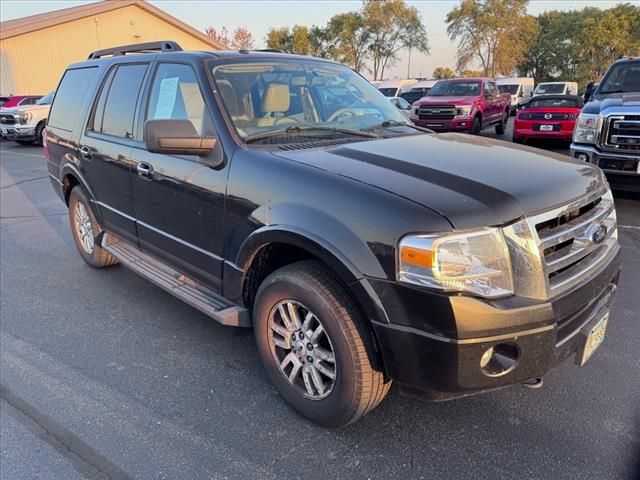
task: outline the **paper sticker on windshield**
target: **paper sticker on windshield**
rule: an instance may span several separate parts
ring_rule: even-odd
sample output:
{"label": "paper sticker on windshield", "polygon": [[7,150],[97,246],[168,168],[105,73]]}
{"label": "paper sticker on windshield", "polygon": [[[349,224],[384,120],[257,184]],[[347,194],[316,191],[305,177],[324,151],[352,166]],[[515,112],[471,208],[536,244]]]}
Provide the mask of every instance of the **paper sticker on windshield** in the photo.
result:
{"label": "paper sticker on windshield", "polygon": [[154,119],[168,119],[172,117],[175,104],[179,77],[174,77],[172,78],[166,78],[161,80],[159,90],[158,97],[155,108]]}

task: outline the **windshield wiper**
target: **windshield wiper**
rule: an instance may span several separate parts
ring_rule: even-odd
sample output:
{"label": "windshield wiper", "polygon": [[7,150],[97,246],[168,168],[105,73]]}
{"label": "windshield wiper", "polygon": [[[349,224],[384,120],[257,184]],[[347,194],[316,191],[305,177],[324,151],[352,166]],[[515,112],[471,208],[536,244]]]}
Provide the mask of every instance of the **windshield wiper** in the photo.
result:
{"label": "windshield wiper", "polygon": [[431,130],[420,127],[407,122],[403,122],[395,120],[388,120],[372,126],[361,129],[360,131],[365,132],[384,129],[394,127],[403,126],[411,128],[419,131],[426,132],[431,132]]}
{"label": "windshield wiper", "polygon": [[603,94],[607,94],[626,93],[632,93],[625,90],[619,89],[617,90],[603,91],[597,92],[598,95]]}
{"label": "windshield wiper", "polygon": [[379,138],[379,136],[375,134],[362,131],[337,128],[336,127],[322,126],[317,126],[305,124],[295,125],[283,129],[267,132],[247,137],[244,143],[252,143],[260,140],[277,136],[300,132],[313,131],[322,131],[338,133],[361,137],[372,138]]}

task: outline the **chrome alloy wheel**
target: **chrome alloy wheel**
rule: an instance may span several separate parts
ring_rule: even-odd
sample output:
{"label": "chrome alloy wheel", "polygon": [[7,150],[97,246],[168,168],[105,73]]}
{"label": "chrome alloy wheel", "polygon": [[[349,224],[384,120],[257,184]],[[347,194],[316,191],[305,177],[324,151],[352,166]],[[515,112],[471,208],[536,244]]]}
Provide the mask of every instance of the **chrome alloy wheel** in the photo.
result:
{"label": "chrome alloy wheel", "polygon": [[269,318],[269,329],[268,333],[272,356],[278,365],[280,371],[293,387],[306,398],[313,400],[319,400],[329,396],[335,384],[337,373],[337,366],[333,348],[329,336],[317,316],[301,303],[293,300],[283,300],[272,308]]}
{"label": "chrome alloy wheel", "polygon": [[76,204],[74,213],[75,227],[78,238],[81,242],[84,251],[90,255],[93,253],[95,245],[94,242],[94,237],[92,225],[90,217],[83,203],[78,201]]}

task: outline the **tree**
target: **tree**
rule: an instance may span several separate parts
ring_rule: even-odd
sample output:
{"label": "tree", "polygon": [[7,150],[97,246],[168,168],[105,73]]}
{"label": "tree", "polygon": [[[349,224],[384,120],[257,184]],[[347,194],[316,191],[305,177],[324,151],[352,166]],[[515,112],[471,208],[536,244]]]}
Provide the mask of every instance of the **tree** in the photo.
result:
{"label": "tree", "polygon": [[371,38],[371,32],[366,28],[364,16],[359,12],[349,12],[347,13],[337,14],[330,19],[325,30],[325,38],[329,46],[326,53],[334,59],[350,66],[357,71],[361,71],[369,55],[369,46]]}
{"label": "tree", "polygon": [[469,78],[470,77],[480,77],[485,76],[484,72],[480,70],[473,70],[467,69],[460,72],[460,76],[463,77]]}
{"label": "tree", "polygon": [[369,49],[373,65],[372,72],[375,80],[383,78],[386,67],[394,64],[397,60],[398,52],[404,48],[414,48],[425,53],[429,51],[427,36],[425,28],[421,21],[420,15],[415,7],[409,6],[402,0],[365,0],[362,13],[365,27],[370,33],[371,37]]}
{"label": "tree", "polygon": [[616,58],[623,54],[634,55],[640,54],[640,8],[629,4],[621,4],[605,11],[592,7],[587,7],[580,11],[549,11],[537,16],[537,35],[531,43],[518,67],[520,75],[534,76],[535,82],[559,80],[575,80],[583,87],[588,81],[598,79]]}
{"label": "tree", "polygon": [[233,33],[231,45],[234,50],[249,50],[254,48],[254,42],[251,34],[246,27],[241,26],[236,28],[236,29]]}
{"label": "tree", "polygon": [[453,78],[455,75],[454,71],[448,67],[437,67],[433,72],[432,77],[433,75],[433,79],[444,79]]}
{"label": "tree", "polygon": [[211,26],[210,26],[205,29],[205,34],[214,40],[224,45],[228,48],[236,50],[249,49],[253,48],[254,44],[251,33],[244,27],[240,26],[235,29],[231,37],[229,35],[228,29],[224,26],[219,30]]}
{"label": "tree", "polygon": [[311,50],[311,46],[309,32],[309,28],[306,26],[296,25],[292,28],[291,35],[291,43],[292,53],[303,55],[309,55]]}
{"label": "tree", "polygon": [[536,36],[536,20],[525,12],[529,0],[462,0],[460,4],[449,12],[446,19],[448,36],[458,44],[457,65],[458,70],[465,70],[469,65],[479,62],[485,75],[494,77],[500,74],[511,74],[522,59],[529,42]]}
{"label": "tree", "polygon": [[288,27],[282,27],[280,28],[272,28],[267,32],[266,43],[268,48],[277,49],[287,53],[292,53],[292,38]]}
{"label": "tree", "polygon": [[205,34],[214,40],[230,48],[230,41],[228,31],[224,25],[220,31],[211,26],[210,26],[205,29]]}

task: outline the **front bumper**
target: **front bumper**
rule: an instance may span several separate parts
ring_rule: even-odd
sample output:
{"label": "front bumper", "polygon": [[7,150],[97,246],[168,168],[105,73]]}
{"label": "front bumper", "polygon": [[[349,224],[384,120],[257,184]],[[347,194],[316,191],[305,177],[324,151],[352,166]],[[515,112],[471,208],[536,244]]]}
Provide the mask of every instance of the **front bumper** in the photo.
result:
{"label": "front bumper", "polygon": [[451,132],[449,131],[460,132],[469,131],[472,124],[473,118],[459,118],[447,120],[431,119],[426,120],[415,116],[409,119],[417,126],[428,128],[437,132]]}
{"label": "front bumper", "polygon": [[35,139],[35,127],[31,126],[15,125],[8,125],[0,124],[0,135],[8,139]]}
{"label": "front bumper", "polygon": [[[399,384],[402,390],[416,393],[436,401],[461,397],[541,378],[553,367],[576,353],[579,348],[583,330],[599,320],[608,312],[616,290],[620,266],[619,250],[611,260],[594,273],[579,287],[557,298],[544,302],[538,302],[515,297],[497,301],[485,301],[471,297],[428,294],[419,289],[390,282],[371,282],[387,310],[398,313],[391,323],[372,322],[381,351],[387,375]],[[488,348],[504,344],[515,347],[518,353],[516,365],[504,374],[492,376],[481,367],[481,358]]]}
{"label": "front bumper", "polygon": [[604,171],[613,189],[636,193],[640,193],[640,154],[636,155],[628,155],[605,152],[591,145],[571,143],[571,156],[574,158],[582,158],[583,160],[598,166]]}

